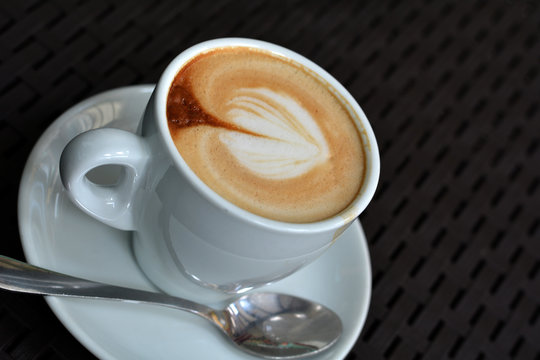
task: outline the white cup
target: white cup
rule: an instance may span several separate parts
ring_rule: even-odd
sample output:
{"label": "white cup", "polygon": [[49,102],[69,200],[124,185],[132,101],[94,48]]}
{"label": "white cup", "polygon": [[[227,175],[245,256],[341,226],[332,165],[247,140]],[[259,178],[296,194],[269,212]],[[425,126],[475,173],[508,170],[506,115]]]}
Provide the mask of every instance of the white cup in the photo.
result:
{"label": "white cup", "polygon": [[[78,136],[67,145],[62,154],[60,164],[61,179],[72,201],[85,212],[106,224],[124,230],[133,231],[133,244],[134,254],[141,269],[156,286],[168,293],[184,294],[187,278],[202,286],[228,293],[240,293],[284,278],[320,256],[357,217],[365,208],[373,197],[379,177],[379,153],[374,135],[366,116],[354,99],[341,84],[320,67],[298,54],[276,45],[260,41],[237,38],[226,38],[203,42],[184,51],[171,62],[162,75],[150,99],[142,120],[140,135],[109,128],[89,131]],[[296,61],[320,76],[342,98],[355,121],[362,138],[366,159],[364,183],[354,201],[343,212],[322,221],[301,224],[276,221],[256,215],[240,208],[221,197],[197,177],[180,155],[170,135],[166,115],[166,104],[169,88],[176,74],[190,59],[207,50],[226,46],[247,46],[271,51]],[[98,186],[87,179],[86,174],[96,167],[113,164],[122,166],[122,174],[116,186]]]}

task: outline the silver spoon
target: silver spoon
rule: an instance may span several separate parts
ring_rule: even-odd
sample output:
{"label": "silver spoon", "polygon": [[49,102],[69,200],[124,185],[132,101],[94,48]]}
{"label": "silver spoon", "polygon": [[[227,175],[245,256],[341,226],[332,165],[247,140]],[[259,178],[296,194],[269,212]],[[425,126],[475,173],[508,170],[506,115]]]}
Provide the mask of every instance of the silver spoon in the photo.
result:
{"label": "silver spoon", "polygon": [[0,288],[13,291],[45,295],[62,296],[97,299],[107,299],[130,302],[153,304],[187,311],[205,318],[215,325],[243,350],[251,354],[267,358],[297,358],[319,353],[334,344],[342,333],[342,325],[338,316],[332,311],[322,305],[293,296],[274,293],[253,293],[242,296],[220,311],[188,300],[163,294],[105,284],[79,278],[51,271],[0,255]]}

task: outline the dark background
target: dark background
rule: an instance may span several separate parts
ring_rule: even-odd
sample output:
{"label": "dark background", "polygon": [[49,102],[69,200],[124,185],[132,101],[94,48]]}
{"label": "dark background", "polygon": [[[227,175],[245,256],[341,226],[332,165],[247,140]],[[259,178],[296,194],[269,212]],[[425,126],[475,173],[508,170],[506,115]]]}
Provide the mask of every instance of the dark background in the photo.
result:
{"label": "dark background", "polygon": [[[40,135],[65,109],[93,94],[119,86],[156,82],[166,63],[188,46],[215,37],[240,36],[267,40],[297,51],[325,68],[346,86],[363,108],[373,126],[381,151],[382,172],[378,191],[371,205],[360,217],[368,239],[373,265],[373,299],[365,328],[347,359],[540,359],[540,36],[540,2],[524,0],[452,1],[421,0],[403,1],[192,1],[67,1],[0,1],[0,159],[2,167],[0,187],[3,209],[0,253],[23,259],[17,225],[16,205],[18,184],[26,158]],[[62,326],[41,298],[0,292],[0,359],[87,359],[93,357]]]}

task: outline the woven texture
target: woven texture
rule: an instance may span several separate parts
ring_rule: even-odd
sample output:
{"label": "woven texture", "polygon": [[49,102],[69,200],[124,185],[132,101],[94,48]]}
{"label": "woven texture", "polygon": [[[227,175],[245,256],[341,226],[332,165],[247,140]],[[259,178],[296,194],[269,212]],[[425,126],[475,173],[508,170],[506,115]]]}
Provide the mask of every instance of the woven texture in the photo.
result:
{"label": "woven texture", "polygon": [[[0,184],[5,211],[0,222],[6,234],[0,244],[1,254],[24,259],[17,228],[16,205],[18,185],[25,161],[40,134],[68,107],[100,91],[132,84],[155,83],[167,63],[184,48],[207,39],[228,36],[242,36],[270,41],[301,53],[326,69],[348,88],[369,117],[380,145],[382,170],[377,196],[360,218],[368,239],[373,269],[373,298],[366,325],[347,359],[540,359],[540,2],[527,0],[443,1],[428,0],[359,2],[355,1],[175,1],[52,0],[44,1],[3,0],[0,4],[0,155],[3,171]],[[41,298],[0,292],[0,359],[92,359],[92,355],[67,332]]]}

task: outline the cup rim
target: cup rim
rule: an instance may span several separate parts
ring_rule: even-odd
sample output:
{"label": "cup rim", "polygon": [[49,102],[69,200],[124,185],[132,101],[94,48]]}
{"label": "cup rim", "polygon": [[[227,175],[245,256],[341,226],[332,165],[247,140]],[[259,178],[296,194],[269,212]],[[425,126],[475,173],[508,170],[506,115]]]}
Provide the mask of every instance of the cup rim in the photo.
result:
{"label": "cup rim", "polygon": [[[380,171],[380,161],[377,143],[370,123],[360,106],[349,92],[331,75],[325,70],[310,60],[293,51],[278,45],[264,41],[246,38],[231,37],[208,40],[189,47],[176,56],[168,65],[162,74],[157,84],[155,91],[154,111],[156,124],[163,143],[178,170],[183,173],[191,185],[204,197],[218,207],[225,210],[230,214],[242,220],[277,232],[281,231],[301,233],[320,232],[338,229],[350,223],[361,214],[373,197],[378,183]],[[358,193],[352,202],[341,212],[325,219],[313,222],[295,223],[276,220],[252,213],[238,206],[224,198],[212,189],[198,177],[185,161],[178,151],[170,134],[166,114],[166,102],[171,83],[178,72],[186,63],[199,54],[216,48],[241,46],[250,47],[277,54],[293,60],[313,71],[325,80],[350,107],[349,111],[356,114],[356,125],[362,138],[366,159],[366,166],[363,183]]]}

